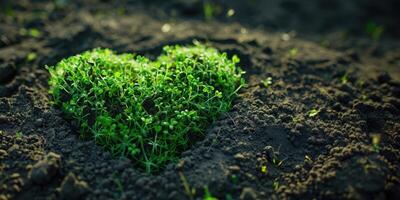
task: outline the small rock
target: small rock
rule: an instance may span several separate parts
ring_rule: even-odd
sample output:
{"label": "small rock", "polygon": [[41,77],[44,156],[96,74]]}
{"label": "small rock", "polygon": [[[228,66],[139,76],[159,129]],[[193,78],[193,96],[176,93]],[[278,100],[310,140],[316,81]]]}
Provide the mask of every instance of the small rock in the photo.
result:
{"label": "small rock", "polygon": [[256,191],[255,193],[254,189],[247,187],[243,188],[243,189],[240,196],[240,200],[253,200],[258,199],[257,196]]}
{"label": "small rock", "polygon": [[238,153],[234,155],[234,158],[238,160],[245,160],[246,158],[244,154],[242,153]]}
{"label": "small rock", "polygon": [[233,172],[239,172],[240,171],[240,167],[236,165],[232,165],[234,166],[228,166],[228,169]]}
{"label": "small rock", "polygon": [[60,199],[66,199],[64,200],[75,199],[83,199],[85,196],[89,191],[89,187],[87,183],[85,181],[79,180],[77,178],[73,173],[69,173],[64,179],[61,184],[60,188],[58,188],[60,196]]}
{"label": "small rock", "polygon": [[31,180],[35,183],[40,184],[45,184],[49,182],[59,171],[61,163],[61,159],[60,155],[51,152],[46,155],[44,159],[38,162],[34,165],[32,167],[28,175]]}

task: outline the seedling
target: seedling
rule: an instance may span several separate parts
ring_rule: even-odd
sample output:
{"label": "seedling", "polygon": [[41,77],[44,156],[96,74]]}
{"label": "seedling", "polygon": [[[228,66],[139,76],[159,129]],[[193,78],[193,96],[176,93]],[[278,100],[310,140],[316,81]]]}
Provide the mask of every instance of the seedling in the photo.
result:
{"label": "seedling", "polygon": [[274,191],[277,191],[278,190],[280,185],[277,179],[276,178],[273,182],[273,186],[272,184]]}
{"label": "seedling", "polygon": [[30,52],[27,56],[27,58],[26,58],[28,62],[32,62],[33,61],[37,58],[37,54],[34,52]]}
{"label": "seedling", "polygon": [[380,148],[381,150],[380,146],[381,136],[380,134],[373,134],[371,135],[373,148],[375,152],[379,152]]}
{"label": "seedling", "polygon": [[95,142],[103,146],[115,155],[128,156],[138,165],[143,168],[149,173],[159,169],[170,161],[176,161],[180,153],[190,145],[189,138],[204,135],[203,130],[222,113],[228,111],[238,90],[245,84],[241,76],[243,72],[235,67],[239,60],[235,55],[230,60],[225,53],[220,53],[215,49],[197,44],[191,47],[171,46],[166,46],[162,54],[153,63],[144,57],[131,54],[125,54],[117,55],[109,49],[95,49],[63,60],[54,67],[48,67],[51,77],[49,81],[50,90],[55,102],[67,116],[76,120],[80,125],[80,132],[83,137],[94,138]]}
{"label": "seedling", "polygon": [[270,77],[266,78],[267,79],[260,81],[263,83],[264,87],[268,88],[272,83],[272,77]]}
{"label": "seedling", "polygon": [[341,78],[341,82],[342,84],[346,84],[348,82],[349,78],[348,73],[345,73]]}
{"label": "seedling", "polygon": [[18,137],[18,139],[22,138],[23,134],[21,131],[17,131],[15,135],[17,139]]}
{"label": "seedling", "polygon": [[207,1],[205,1],[203,7],[204,16],[206,20],[211,20],[213,18],[214,14],[215,11],[214,6],[211,2]]}
{"label": "seedling", "polygon": [[233,9],[229,9],[226,14],[226,18],[227,16],[228,18],[233,16],[235,14],[235,10]]}
{"label": "seedling", "polygon": [[289,55],[291,58],[295,58],[296,57],[298,53],[298,49],[296,48],[291,48],[289,51]]}
{"label": "seedling", "polygon": [[314,117],[319,114],[320,110],[315,108],[314,107],[311,111],[310,109],[308,116],[309,114],[309,117]]}
{"label": "seedling", "polygon": [[19,30],[19,34],[23,36],[30,36],[34,38],[37,38],[41,36],[42,34],[39,30],[35,28],[31,28],[27,30],[28,29],[23,28]]}
{"label": "seedling", "polygon": [[182,172],[179,172],[180,179],[184,187],[185,192],[190,199],[193,199],[195,194],[196,194],[196,192],[195,188],[191,188],[186,178]]}
{"label": "seedling", "polygon": [[378,25],[377,23],[371,21],[369,22],[368,22],[366,26],[365,31],[369,37],[371,37],[373,40],[378,41],[381,37],[384,31],[384,27],[382,25]]}
{"label": "seedling", "polygon": [[267,174],[268,172],[267,165],[266,164],[261,166],[261,171],[263,174]]}
{"label": "seedling", "polygon": [[212,195],[209,191],[208,187],[204,187],[204,190],[205,192],[203,200],[219,200],[217,198],[212,196]]}

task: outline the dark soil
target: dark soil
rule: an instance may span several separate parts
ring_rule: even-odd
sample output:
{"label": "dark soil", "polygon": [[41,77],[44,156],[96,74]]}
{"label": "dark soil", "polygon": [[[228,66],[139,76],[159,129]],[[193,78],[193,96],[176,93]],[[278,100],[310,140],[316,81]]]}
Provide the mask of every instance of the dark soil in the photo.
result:
{"label": "dark soil", "polygon": [[[63,1],[3,1],[0,7],[0,199],[203,199],[206,186],[211,194],[219,199],[400,199],[400,58],[398,1],[310,1],[218,1],[215,5],[217,10],[210,21],[203,20],[203,2],[195,0],[187,1],[179,0],[164,2],[87,1],[83,2]],[[157,56],[165,44],[191,44],[194,40],[205,42],[231,55],[236,54],[241,58],[241,68],[246,71],[247,88],[242,89],[230,112],[222,116],[206,130],[206,137],[181,154],[180,162],[168,164],[159,174],[149,175],[134,167],[129,159],[113,157],[92,141],[81,139],[72,121],[64,117],[58,108],[52,106],[47,83],[49,76],[45,66],[55,64],[63,58],[97,47],[106,47],[121,52],[134,52],[151,57]],[[368,37],[363,28],[370,19],[384,26],[384,33],[378,41]],[[235,8],[235,15],[227,19],[225,13],[228,8]],[[273,80],[268,86],[261,82],[269,77]],[[378,138],[375,144],[371,141]]]}

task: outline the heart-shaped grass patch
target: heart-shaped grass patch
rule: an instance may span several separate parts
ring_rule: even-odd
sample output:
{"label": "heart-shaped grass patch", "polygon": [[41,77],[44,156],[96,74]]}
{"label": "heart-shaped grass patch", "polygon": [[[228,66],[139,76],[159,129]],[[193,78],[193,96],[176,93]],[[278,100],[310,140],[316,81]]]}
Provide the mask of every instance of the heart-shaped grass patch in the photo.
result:
{"label": "heart-shaped grass patch", "polygon": [[228,110],[235,95],[244,82],[241,76],[243,72],[234,65],[240,60],[234,55],[230,60],[225,53],[219,53],[216,49],[197,44],[193,46],[182,47],[178,46],[165,46],[163,52],[154,62],[144,57],[131,54],[122,54],[118,55],[107,49],[97,49],[64,59],[54,67],[48,67],[51,77],[49,82],[50,86],[50,92],[53,96],[55,104],[59,105],[66,115],[71,117],[79,123],[82,135],[92,137],[96,142],[109,150],[115,155],[127,155],[148,172],[157,170],[168,162],[176,160],[178,155],[187,148],[190,138],[195,138],[202,135],[206,127],[222,113]]}

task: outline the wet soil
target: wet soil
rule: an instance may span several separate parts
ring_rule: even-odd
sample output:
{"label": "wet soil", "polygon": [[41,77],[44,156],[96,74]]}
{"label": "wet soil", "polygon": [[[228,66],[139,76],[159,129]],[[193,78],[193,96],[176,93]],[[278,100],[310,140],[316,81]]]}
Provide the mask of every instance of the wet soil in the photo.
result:
{"label": "wet soil", "polygon": [[[271,1],[249,1],[241,4],[218,1],[219,10],[210,20],[203,20],[203,3],[199,1],[176,1],[167,2],[120,2],[94,1],[59,3],[40,1],[19,1],[15,3],[0,1],[3,8],[0,21],[0,199],[203,199],[206,187],[217,199],[400,199],[400,49],[396,19],[397,15],[388,4],[395,6],[397,1],[383,1],[386,6],[375,1],[365,1],[361,5],[339,1],[332,7],[314,0],[306,3]],[[178,163],[170,163],[160,173],[149,175],[134,167],[129,159],[114,157],[90,140],[80,138],[73,122],[65,118],[58,108],[52,106],[47,83],[49,76],[45,66],[55,64],[63,58],[97,47],[107,47],[119,52],[132,52],[155,58],[163,46],[169,44],[190,44],[195,40],[203,42],[231,55],[236,54],[241,58],[240,66],[246,73],[247,87],[242,89],[230,112],[223,115],[206,130],[205,138],[183,152]],[[365,35],[363,22],[371,17],[386,27],[384,36],[377,41]],[[237,12],[233,17],[227,18],[224,11],[232,6]],[[317,19],[327,10],[326,19]],[[319,11],[314,15],[307,10]],[[375,18],[377,9],[381,14]],[[267,9],[259,12],[261,6]]]}

